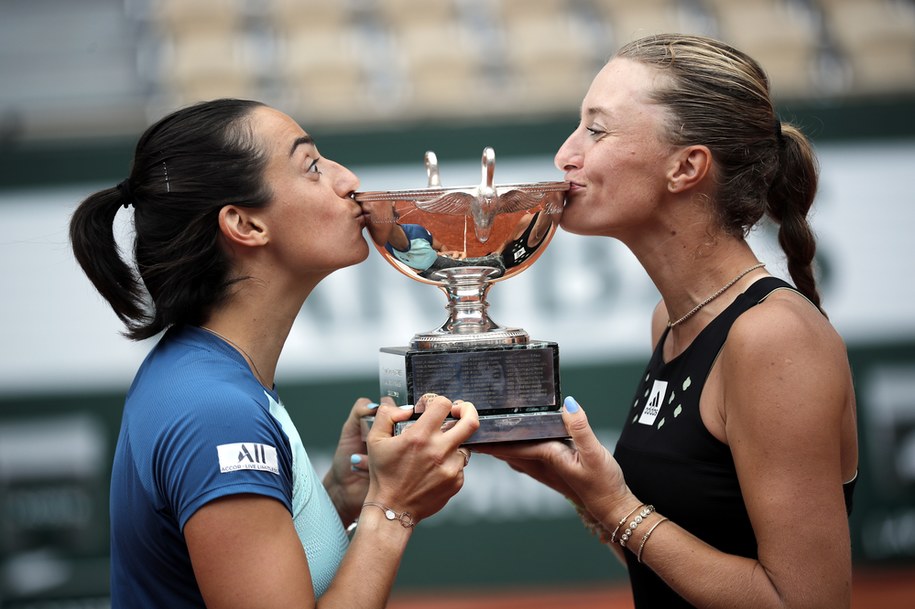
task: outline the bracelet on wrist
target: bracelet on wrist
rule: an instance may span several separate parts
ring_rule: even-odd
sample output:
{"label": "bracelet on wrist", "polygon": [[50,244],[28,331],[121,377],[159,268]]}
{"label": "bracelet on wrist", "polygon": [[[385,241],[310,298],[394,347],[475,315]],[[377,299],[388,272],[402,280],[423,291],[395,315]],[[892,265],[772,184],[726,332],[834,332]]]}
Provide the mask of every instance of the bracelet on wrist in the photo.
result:
{"label": "bracelet on wrist", "polygon": [[632,515],[645,506],[645,504],[640,504],[633,509],[627,514],[622,518],[621,518],[616,527],[613,531],[610,539],[611,543],[615,543],[618,532],[619,533],[620,529]]}
{"label": "bracelet on wrist", "polygon": [[365,502],[362,507],[376,507],[382,510],[386,519],[390,521],[397,521],[405,528],[411,528],[415,526],[415,521],[412,515],[406,511],[399,513],[392,509],[378,502]]}
{"label": "bracelet on wrist", "polygon": [[625,548],[628,541],[638,526],[650,513],[654,511],[654,506],[646,504],[623,531],[619,540],[620,545]]}
{"label": "bracelet on wrist", "polygon": [[641,564],[642,560],[642,554],[646,543],[651,535],[658,526],[663,523],[670,520],[666,517],[661,517],[658,521],[653,524],[643,536],[639,545],[637,553],[637,562]]}

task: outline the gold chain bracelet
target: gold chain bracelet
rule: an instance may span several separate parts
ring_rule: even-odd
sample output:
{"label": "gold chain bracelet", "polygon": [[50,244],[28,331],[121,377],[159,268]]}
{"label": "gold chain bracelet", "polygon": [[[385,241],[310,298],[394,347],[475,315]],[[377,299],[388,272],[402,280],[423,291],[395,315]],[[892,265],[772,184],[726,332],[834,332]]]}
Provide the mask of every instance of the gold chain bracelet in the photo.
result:
{"label": "gold chain bracelet", "polygon": [[415,521],[412,515],[408,512],[403,512],[399,514],[392,509],[380,503],[374,502],[365,502],[362,507],[364,508],[370,506],[377,507],[383,511],[386,519],[390,521],[397,521],[405,528],[410,528],[415,526]]}

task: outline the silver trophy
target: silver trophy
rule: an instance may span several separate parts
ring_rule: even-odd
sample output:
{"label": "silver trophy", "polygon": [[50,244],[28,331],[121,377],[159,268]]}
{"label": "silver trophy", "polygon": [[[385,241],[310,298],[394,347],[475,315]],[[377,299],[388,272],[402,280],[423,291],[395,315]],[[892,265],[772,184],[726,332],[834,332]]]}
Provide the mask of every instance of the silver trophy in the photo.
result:
{"label": "silver trophy", "polygon": [[[555,342],[532,340],[524,329],[499,326],[488,317],[486,296],[493,283],[509,279],[529,267],[544,252],[558,225],[569,184],[564,181],[494,185],[495,153],[488,146],[482,154],[482,180],[478,186],[451,188],[442,187],[435,153],[424,154],[429,186],[420,189],[359,192],[354,195],[369,217],[368,230],[377,249],[392,266],[414,280],[440,287],[447,296],[448,319],[437,329],[416,334],[407,346],[380,348],[380,379],[382,395],[390,396],[399,404],[413,404],[426,392],[472,402],[479,411],[481,426],[467,443],[499,442],[562,437],[568,436],[561,418],[558,346]],[[394,433],[401,433],[413,420],[399,423]],[[374,420],[369,416],[362,424],[366,434]]]}

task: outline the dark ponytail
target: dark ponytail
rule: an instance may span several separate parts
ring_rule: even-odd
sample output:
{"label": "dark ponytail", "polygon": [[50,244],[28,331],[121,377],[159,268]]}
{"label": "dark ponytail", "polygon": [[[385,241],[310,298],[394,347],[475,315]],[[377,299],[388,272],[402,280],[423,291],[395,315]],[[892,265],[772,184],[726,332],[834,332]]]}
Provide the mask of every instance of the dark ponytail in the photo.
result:
{"label": "dark ponytail", "polygon": [[[70,238],[75,257],[100,294],[105,298],[126,327],[126,336],[137,341],[150,337],[173,325],[201,323],[213,306],[224,299],[229,287],[241,278],[231,276],[230,262],[219,245],[218,213],[227,204],[262,208],[272,196],[262,177],[267,159],[250,126],[250,112],[264,104],[245,100],[224,99],[202,103],[174,112],[150,127],[138,141],[129,178],[117,186],[92,194],[78,206],[70,222]],[[134,207],[134,266],[124,260],[114,236],[114,218],[121,207]]]}
{"label": "dark ponytail", "polygon": [[134,271],[121,257],[114,233],[114,220],[117,213],[126,203],[121,189],[111,188],[92,194],[78,207],[71,218],[69,230],[71,243],[76,259],[97,290],[109,303],[119,318],[128,328],[128,333],[139,323],[145,320],[145,293]]}

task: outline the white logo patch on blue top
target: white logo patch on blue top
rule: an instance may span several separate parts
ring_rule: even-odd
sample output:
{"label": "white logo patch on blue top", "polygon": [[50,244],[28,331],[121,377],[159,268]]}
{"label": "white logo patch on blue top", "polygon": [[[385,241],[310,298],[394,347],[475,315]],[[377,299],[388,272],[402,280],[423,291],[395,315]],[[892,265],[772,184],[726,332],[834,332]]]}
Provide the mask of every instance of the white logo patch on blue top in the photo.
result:
{"label": "white logo patch on blue top", "polygon": [[217,446],[220,469],[221,474],[241,470],[253,470],[264,471],[279,475],[277,452],[276,447],[258,443],[231,443]]}

